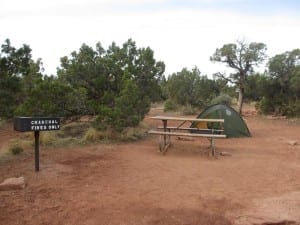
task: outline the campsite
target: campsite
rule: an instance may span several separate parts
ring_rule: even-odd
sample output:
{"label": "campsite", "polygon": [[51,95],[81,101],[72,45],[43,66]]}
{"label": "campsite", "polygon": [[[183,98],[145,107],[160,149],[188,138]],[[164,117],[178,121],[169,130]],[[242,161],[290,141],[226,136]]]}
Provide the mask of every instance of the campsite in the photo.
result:
{"label": "campsite", "polygon": [[[226,156],[209,157],[204,153],[209,145],[208,140],[201,138],[193,138],[189,140],[173,138],[172,145],[165,156],[159,152],[157,136],[148,135],[142,140],[124,143],[97,143],[83,146],[69,147],[49,147],[45,146],[41,148],[41,168],[38,173],[34,171],[34,153],[32,147],[27,149],[21,154],[6,160],[0,160],[1,169],[0,174],[1,180],[11,177],[25,177],[26,187],[20,190],[0,191],[0,223],[13,225],[22,224],[67,224],[94,225],[98,224],[117,225],[192,224],[215,224],[221,225],[238,224],[242,225],[253,224],[299,224],[300,220],[300,141],[299,137],[300,129],[299,120],[258,116],[252,106],[244,107],[243,117],[251,133],[251,137],[220,139],[216,140],[216,150],[231,154]],[[11,123],[1,127],[0,144],[1,149],[13,138],[21,138],[23,134],[13,131]],[[151,109],[144,121],[150,128],[160,125],[160,121],[153,120],[149,117],[163,114],[170,115],[158,107]]]}
{"label": "campsite", "polygon": [[[168,70],[169,66],[160,55],[162,49],[150,47],[150,37],[144,42],[135,41],[130,37],[123,43],[113,41],[109,44],[94,40],[80,39],[76,46],[60,49],[56,46],[44,54],[50,55],[56,50],[64,50],[56,65],[56,73],[46,73],[41,57],[37,59],[29,44],[20,45],[7,38],[0,47],[0,223],[14,225],[224,225],[300,225],[300,50],[297,45],[283,47],[277,52],[263,41],[274,39],[251,40],[239,39],[230,41],[221,35],[215,35],[220,38],[208,52],[202,46],[194,58],[196,63],[183,61],[202,40],[196,37],[197,43],[188,49],[181,39],[167,48],[168,53],[180,58],[179,69]],[[200,60],[198,53],[203,53],[210,63]],[[189,54],[178,51],[178,46],[184,46]],[[213,71],[209,73],[203,71],[212,64]],[[160,41],[162,36],[158,32],[154,34]],[[178,37],[191,37],[182,32]],[[95,30],[105,30],[96,25]],[[216,65],[224,67],[225,71]]]}

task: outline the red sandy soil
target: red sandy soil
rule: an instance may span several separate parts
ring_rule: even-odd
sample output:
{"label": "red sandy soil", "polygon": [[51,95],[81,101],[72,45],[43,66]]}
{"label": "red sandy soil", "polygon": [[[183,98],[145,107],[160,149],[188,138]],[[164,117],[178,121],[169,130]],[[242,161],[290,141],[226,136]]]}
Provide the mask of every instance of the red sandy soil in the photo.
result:
{"label": "red sandy soil", "polygon": [[[208,156],[204,153],[209,145],[208,140],[201,138],[195,138],[191,141],[173,139],[172,145],[166,155],[159,154],[157,136],[150,136],[143,140],[137,142],[121,144],[99,144],[82,147],[68,148],[51,148],[41,147],[40,160],[40,172],[35,172],[33,149],[29,149],[24,153],[9,160],[0,161],[0,182],[7,178],[23,176],[27,184],[26,189],[0,192],[0,224],[15,225],[19,224],[56,225],[190,225],[266,224],[300,224],[300,123],[284,119],[271,119],[259,116],[254,113],[245,112],[245,119],[252,134],[250,138],[216,140],[217,151],[230,153],[232,156],[220,156],[216,159]],[[7,127],[0,129],[0,148],[17,134]],[[144,121],[155,127],[159,123],[147,117]],[[291,141],[295,141],[299,143],[292,146]],[[162,112],[158,111],[151,115]]]}

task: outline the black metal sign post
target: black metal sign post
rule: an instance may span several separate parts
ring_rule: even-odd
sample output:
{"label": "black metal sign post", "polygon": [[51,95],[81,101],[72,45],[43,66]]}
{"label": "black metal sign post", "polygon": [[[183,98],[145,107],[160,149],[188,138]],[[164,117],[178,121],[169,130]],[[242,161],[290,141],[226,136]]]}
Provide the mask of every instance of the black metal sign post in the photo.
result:
{"label": "black metal sign post", "polygon": [[35,143],[35,171],[39,171],[39,143],[40,131],[50,131],[59,130],[60,128],[60,118],[56,117],[16,117],[14,120],[14,129],[21,132],[34,131]]}
{"label": "black metal sign post", "polygon": [[35,170],[38,171],[39,171],[39,131],[34,131],[35,143]]}

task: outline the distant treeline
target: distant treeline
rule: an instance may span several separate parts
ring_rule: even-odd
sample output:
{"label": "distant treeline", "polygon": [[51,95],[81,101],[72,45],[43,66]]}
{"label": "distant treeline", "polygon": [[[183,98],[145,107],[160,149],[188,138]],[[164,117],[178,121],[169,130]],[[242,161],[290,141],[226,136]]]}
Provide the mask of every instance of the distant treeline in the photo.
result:
{"label": "distant treeline", "polygon": [[[44,75],[41,59],[34,61],[31,54],[31,48],[25,44],[18,49],[12,46],[8,38],[1,46],[0,61],[0,118],[12,118],[16,116],[56,116],[64,118],[77,117],[84,115],[92,115],[96,117],[95,126],[99,129],[111,128],[121,130],[126,127],[135,126],[143,119],[148,112],[152,102],[165,101],[168,109],[179,105],[194,108],[202,108],[216,101],[230,102],[230,98],[236,97],[236,88],[243,91],[243,98],[250,101],[258,101],[257,106],[261,113],[273,113],[290,116],[300,116],[300,50],[296,49],[270,58],[268,64],[268,70],[263,74],[255,73],[253,66],[264,59],[258,57],[257,53],[262,53],[264,45],[253,46],[242,43],[227,45],[217,49],[211,60],[223,63],[237,70],[237,74],[224,75],[216,74],[212,80],[201,74],[199,69],[195,67],[191,70],[184,68],[179,72],[165,76],[165,63],[155,59],[153,50],[149,47],[139,49],[131,38],[120,47],[113,42],[106,50],[97,42],[95,49],[83,43],[79,50],[61,58],[61,63],[55,76]],[[233,63],[246,66],[241,68],[235,68]],[[243,49],[247,54],[241,55]],[[231,63],[229,59],[234,59]],[[249,69],[244,71],[240,69]]]}

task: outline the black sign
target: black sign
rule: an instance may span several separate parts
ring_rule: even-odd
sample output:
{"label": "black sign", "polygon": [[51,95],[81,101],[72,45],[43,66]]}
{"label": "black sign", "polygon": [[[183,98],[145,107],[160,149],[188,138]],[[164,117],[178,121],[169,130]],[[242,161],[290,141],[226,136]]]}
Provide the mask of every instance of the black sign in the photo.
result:
{"label": "black sign", "polygon": [[30,131],[34,131],[35,141],[35,170],[39,172],[39,132],[42,131],[46,131],[59,130],[60,128],[60,118],[56,117],[17,117],[15,118],[14,119],[14,129],[17,131],[23,132]]}
{"label": "black sign", "polygon": [[60,118],[56,117],[17,117],[15,118],[14,119],[14,129],[17,131],[25,132],[28,131],[46,131],[59,130],[60,128]]}

